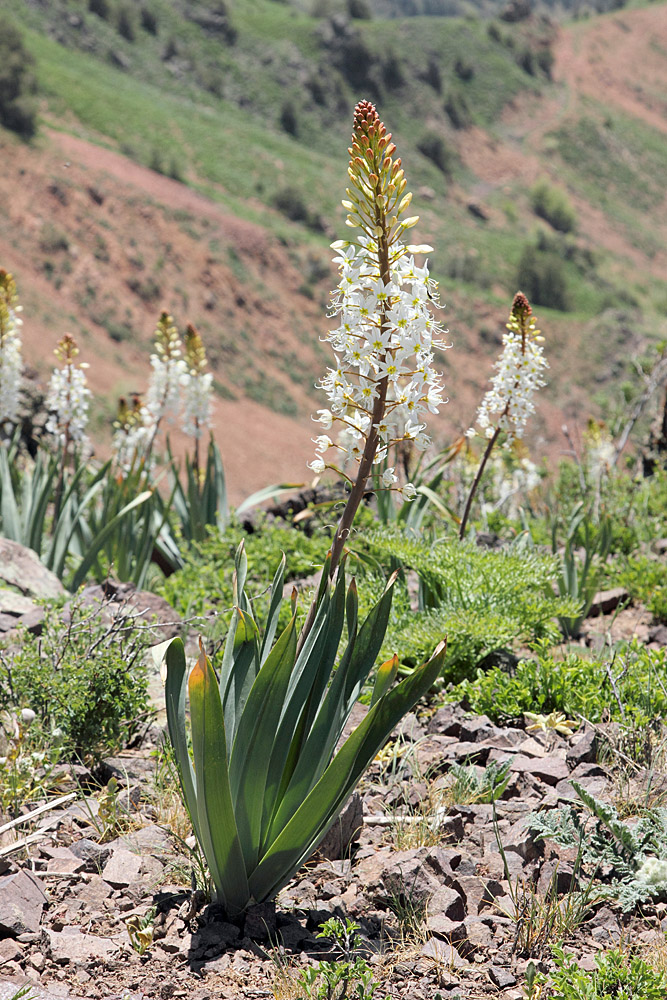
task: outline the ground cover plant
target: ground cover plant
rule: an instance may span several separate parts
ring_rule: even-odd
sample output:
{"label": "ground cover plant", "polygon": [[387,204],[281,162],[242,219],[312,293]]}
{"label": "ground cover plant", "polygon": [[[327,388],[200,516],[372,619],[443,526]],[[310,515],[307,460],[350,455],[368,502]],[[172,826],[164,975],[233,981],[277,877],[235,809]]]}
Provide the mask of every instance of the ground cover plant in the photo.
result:
{"label": "ground cover plant", "polygon": [[[586,613],[595,581],[615,578],[620,562],[664,525],[664,480],[642,485],[640,502],[609,459],[602,473],[572,463],[558,482],[560,510],[548,510],[520,440],[546,369],[541,336],[526,296],[515,295],[494,376],[475,420],[478,430],[421,468],[409,451],[427,448],[426,415],[444,403],[434,350],[441,334],[424,244],[408,244],[410,196],[395,148],[372,104],[357,105],[345,206],[354,238],[334,244],[341,279],[334,296],[333,362],[321,382],[327,406],[318,411],[313,472],[316,479],[332,473],[346,485],[328,508],[252,517],[245,528],[228,508],[220,453],[204,446],[210,385],[201,338],[189,327],[183,344],[169,314],[160,314],[148,391],[118,408],[113,466],[90,467],[85,453],[86,381],[72,338],[62,338],[49,396],[53,461],[31,465],[13,432],[19,319],[14,287],[4,271],[0,307],[0,398],[4,403],[0,511],[7,534],[39,495],[35,551],[49,553],[54,524],[63,523],[56,564],[69,586],[112,574],[161,587],[182,616],[216,617],[193,659],[185,634],[155,648],[153,659],[166,675],[167,724],[172,750],[161,749],[153,801],[137,780],[133,753],[101,763],[112,775],[81,825],[87,839],[111,851],[83,872],[67,854],[40,857],[37,877],[66,880],[50,884],[56,921],[75,919],[69,875],[82,875],[81,911],[94,938],[115,933],[102,910],[121,906],[131,947],[147,969],[156,954],[188,955],[187,977],[199,963],[282,933],[297,949],[318,927],[341,948],[282,981],[284,996],[372,996],[387,979],[385,965],[365,958],[365,945],[416,949],[395,965],[436,968],[423,990],[444,989],[463,965],[484,975],[491,954],[493,991],[505,972],[524,983],[516,958],[555,962],[544,991],[563,989],[572,963],[559,957],[558,940],[582,942],[604,899],[636,917],[641,903],[661,904],[665,891],[665,820],[663,807],[648,799],[632,814],[608,803],[611,770],[587,743],[587,721],[616,736],[615,753],[629,755],[626,735],[654,732],[665,708],[665,651],[610,637],[589,652],[561,640],[592,635]],[[147,708],[145,648],[150,636],[129,619],[107,623],[75,601],[48,611],[40,635],[11,634],[0,660],[0,706],[7,714],[0,802],[13,823],[28,821],[30,807],[55,789],[50,783],[60,764],[103,757],[139,740]],[[153,821],[145,844],[164,818],[177,829],[184,892],[158,894],[145,906],[144,882],[170,876],[124,849],[144,818]],[[363,787],[366,825],[361,852],[346,844],[331,863],[313,856],[367,768],[393,779]],[[612,952],[588,986],[612,989],[636,982],[648,991],[661,982],[636,961]],[[178,412],[195,441],[183,477],[163,435],[169,410]],[[487,503],[495,490],[513,501],[494,522],[504,537],[492,538]],[[543,841],[578,854],[572,871],[560,870]],[[119,893],[92,918],[85,908],[114,883]],[[418,761],[410,782],[399,766],[385,766],[390,755]],[[595,797],[577,778],[607,781],[604,797]],[[179,781],[183,803],[175,801],[157,786]],[[562,805],[574,787],[589,813]],[[63,925],[49,926],[56,956]],[[522,824],[529,803],[537,809],[529,831]],[[457,459],[468,464],[457,495]],[[123,853],[131,874],[113,872]],[[518,472],[508,495],[501,477]],[[64,835],[76,847],[71,814]]]}

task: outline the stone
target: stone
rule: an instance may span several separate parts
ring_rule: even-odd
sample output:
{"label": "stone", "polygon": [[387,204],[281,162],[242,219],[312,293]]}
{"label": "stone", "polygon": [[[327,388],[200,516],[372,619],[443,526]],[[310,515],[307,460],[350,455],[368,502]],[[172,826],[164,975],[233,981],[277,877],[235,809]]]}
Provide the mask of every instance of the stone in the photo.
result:
{"label": "stone", "polygon": [[661,624],[649,629],[648,635],[648,641],[656,644],[660,646],[667,646],[667,626]]}
{"label": "stone", "polygon": [[[529,757],[523,754],[517,753],[511,758],[510,771],[518,773],[526,773],[533,776],[550,785],[556,785],[558,781],[566,779],[569,775],[569,768],[564,760],[552,754],[542,758]],[[507,752],[492,751],[489,760],[498,760],[509,759]]]}
{"label": "stone", "polygon": [[504,850],[507,852],[515,852],[525,861],[531,861],[538,857],[542,852],[541,842],[536,842],[530,830],[526,825],[525,818],[521,818],[509,828],[509,829],[501,838]]}
{"label": "stone", "polygon": [[0,878],[0,936],[16,937],[24,933],[36,933],[40,927],[42,912],[47,900],[39,879],[23,868],[15,874]]}
{"label": "stone", "polygon": [[80,901],[89,909],[95,911],[100,911],[104,901],[110,897],[113,890],[109,884],[102,878],[98,875],[93,875],[88,883],[81,888],[76,895],[76,899]]}
{"label": "stone", "polygon": [[110,857],[111,851],[109,845],[101,845],[87,838],[83,838],[72,843],[69,848],[71,853],[85,862],[87,870],[95,870],[105,864]]}
{"label": "stone", "polygon": [[[44,986],[41,982],[37,987],[33,979],[26,977],[20,974],[11,978],[0,976],[0,1000],[12,1000],[20,990],[27,989],[26,998],[32,997],[36,1000],[84,1000],[79,994],[75,995],[61,985],[49,984]],[[129,994],[125,994],[128,1000],[132,1000]],[[138,1000],[137,995],[132,995]]]}
{"label": "stone", "polygon": [[235,925],[220,920],[203,926],[191,936],[190,948],[196,952],[204,952],[211,957],[224,951],[237,941],[240,936],[240,929]]}
{"label": "stone", "polygon": [[18,961],[23,955],[23,946],[12,938],[4,938],[0,940],[0,966],[13,961]]}
{"label": "stone", "polygon": [[583,763],[593,763],[596,761],[599,741],[596,731],[591,727],[586,727],[583,732],[575,735],[566,755],[566,762],[570,768],[574,768]]}
{"label": "stone", "polygon": [[401,721],[392,734],[392,738],[396,739],[400,739],[414,743],[425,737],[426,731],[417,718],[414,712],[409,712]]}
{"label": "stone", "polygon": [[432,959],[450,969],[459,969],[467,967],[468,963],[463,959],[457,950],[450,942],[431,937],[426,941],[421,950],[421,955]]}
{"label": "stone", "polygon": [[[14,619],[37,609],[38,607],[31,599],[22,594],[8,588],[0,587],[0,614],[6,615]],[[15,619],[12,627],[17,624]]]}
{"label": "stone", "polygon": [[489,967],[488,973],[492,983],[500,989],[506,989],[517,984],[517,979],[508,969],[493,965]]}
{"label": "stone", "polygon": [[74,963],[84,963],[91,960],[105,960],[123,944],[123,937],[114,939],[83,933],[80,927],[74,926],[65,926],[59,932],[46,927],[44,933],[52,961],[62,964]]}
{"label": "stone", "polygon": [[566,861],[555,859],[551,859],[544,862],[541,866],[536,890],[543,896],[552,891],[552,887],[555,883],[557,895],[565,894],[571,890],[577,891],[579,887],[579,882],[574,872],[574,866]]}
{"label": "stone", "polygon": [[329,860],[342,860],[349,854],[353,843],[357,842],[363,826],[363,810],[362,799],[358,792],[354,792],[342,812],[334,821],[324,836],[315,853]]}
{"label": "stone", "polygon": [[599,592],[594,595],[587,617],[595,617],[608,614],[616,610],[621,603],[630,603],[630,596],[628,591],[622,587],[619,587],[608,590]]}
{"label": "stone", "polygon": [[113,852],[110,858],[105,865],[102,874],[104,880],[116,888],[125,887],[136,881],[140,873],[142,860],[140,855],[131,852],[123,848],[119,848]]}
{"label": "stone", "polygon": [[432,895],[428,901],[428,911],[429,917],[445,916],[451,921],[462,921],[465,915],[465,908],[464,901],[459,893],[454,889],[443,886]]}
{"label": "stone", "polygon": [[65,588],[56,575],[46,568],[33,550],[7,538],[0,538],[0,580],[9,586],[16,589],[25,596],[49,600],[57,598],[65,593]]}
{"label": "stone", "polygon": [[172,842],[168,833],[161,827],[154,824],[150,824],[137,830],[126,833],[112,841],[106,846],[112,850],[123,849],[139,854],[149,853],[153,852],[159,855],[168,855],[173,853]]}
{"label": "stone", "polygon": [[466,943],[471,952],[482,952],[492,947],[493,942],[493,933],[487,922],[483,919],[479,917],[467,916],[464,921],[464,925],[466,934]]}

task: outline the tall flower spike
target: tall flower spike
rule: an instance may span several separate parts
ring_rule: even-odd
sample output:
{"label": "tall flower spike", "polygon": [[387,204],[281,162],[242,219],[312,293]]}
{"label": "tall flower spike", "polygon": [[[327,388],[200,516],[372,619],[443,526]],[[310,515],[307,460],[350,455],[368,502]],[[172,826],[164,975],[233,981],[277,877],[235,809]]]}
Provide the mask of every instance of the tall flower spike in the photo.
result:
{"label": "tall flower spike", "polygon": [[89,401],[91,393],[87,386],[85,370],[88,366],[84,363],[78,364],[74,362],[80,351],[73,336],[67,332],[59,342],[54,352],[59,361],[63,362],[63,367],[54,369],[49,384],[46,401],[49,416],[46,423],[46,430],[55,437],[59,445],[67,451],[70,444],[81,447],[86,441],[85,430],[88,420]]}
{"label": "tall flower spike", "polygon": [[17,422],[22,369],[20,329],[23,321],[16,315],[21,309],[18,300],[16,285],[12,275],[0,268],[0,426],[6,431]]}
{"label": "tall flower spike", "polygon": [[[477,423],[487,438],[491,439],[499,431],[503,430],[507,433],[506,446],[511,445],[514,440],[522,438],[528,417],[535,411],[534,395],[538,388],[546,384],[543,373],[548,366],[542,347],[543,340],[538,329],[528,299],[521,291],[515,296],[503,341],[502,354],[495,366],[497,373],[491,381],[493,386],[486,394],[478,411]],[[473,436],[475,432],[472,427],[468,435]]]}
{"label": "tall flower spike", "polygon": [[213,377],[211,372],[207,371],[207,360],[202,338],[194,326],[189,323],[185,336],[185,370],[181,380],[184,389],[183,410],[183,432],[199,441],[205,429],[211,426],[211,398]]}
{"label": "tall flower spike", "polygon": [[[346,191],[347,226],[357,231],[353,239],[332,244],[341,279],[332,297],[331,317],[339,317],[339,325],[326,335],[335,352],[335,364],[318,384],[328,396],[328,405],[315,419],[325,431],[336,425],[339,432],[335,445],[326,434],[316,439],[318,457],[309,465],[317,475],[337,465],[326,459],[329,447],[337,449],[337,463],[360,462],[357,476],[365,482],[373,464],[384,460],[390,447],[402,441],[412,441],[422,450],[431,442],[425,431],[425,412],[436,413],[443,402],[441,377],[434,369],[434,349],[448,346],[436,339],[445,332],[435,319],[430,307],[439,305],[436,284],[430,279],[427,262],[418,266],[414,255],[429,252],[432,247],[407,245],[401,240],[405,232],[417,223],[418,217],[403,217],[411,201],[400,159],[394,157],[396,148],[372,104],[364,100],[356,106],[348,172],[351,184]],[[403,491],[406,498],[415,494],[409,483]]]}

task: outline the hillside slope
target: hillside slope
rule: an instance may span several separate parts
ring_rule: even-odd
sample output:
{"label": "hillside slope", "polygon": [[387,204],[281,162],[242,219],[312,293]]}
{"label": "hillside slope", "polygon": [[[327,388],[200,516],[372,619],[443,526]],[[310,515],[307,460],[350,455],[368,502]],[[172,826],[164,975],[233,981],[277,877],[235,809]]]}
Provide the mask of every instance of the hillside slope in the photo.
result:
{"label": "hillside slope", "polygon": [[[160,308],[167,308],[181,325],[194,321],[205,338],[217,379],[216,426],[234,498],[276,479],[302,480],[312,447],[309,415],[319,402],[313,386],[329,360],[319,339],[326,327],[326,294],[333,280],[326,243],[345,232],[337,203],[344,187],[347,108],[341,106],[326,137],[317,124],[324,113],[305,97],[303,120],[294,136],[269,121],[271,107],[253,96],[246,114],[230,98],[204,100],[191,84],[174,94],[149,75],[160,68],[148,61],[144,81],[37,32],[26,13],[27,43],[35,55],[42,96],[42,131],[31,147],[0,131],[4,167],[0,187],[7,210],[0,218],[0,263],[16,273],[25,307],[26,356],[44,377],[51,362],[51,346],[67,328],[78,336],[98,395],[97,430],[108,427],[117,396],[145,386],[151,334]],[[454,128],[444,110],[454,54],[439,53],[441,92],[417,79],[424,60],[414,55],[413,71],[395,91],[385,88],[380,109],[397,136],[421,221],[420,236],[436,246],[432,271],[440,279],[453,348],[444,359],[450,401],[434,431],[443,442],[468,426],[497,347],[513,290],[531,276],[520,273],[527,260],[561,272],[567,296],[558,310],[538,306],[552,368],[533,433],[538,452],[558,450],[562,419],[581,418],[614,397],[632,354],[642,356],[650,343],[665,335],[667,216],[663,178],[667,170],[667,21],[665,4],[585,20],[560,29],[553,43],[553,82],[526,74],[515,78],[504,26],[498,43],[487,26],[413,17],[400,30],[408,55],[428,38],[431,55],[446,38],[490,39],[500,92],[490,99],[492,77],[472,42],[464,51],[472,78],[454,75],[471,111],[466,127]],[[562,234],[533,213],[530,189],[541,178],[566,195],[577,222],[572,233]],[[376,21],[350,26],[371,44],[389,49],[400,22]],[[418,148],[425,135],[438,137],[451,161],[444,172]],[[304,49],[323,25],[297,18],[295,39]],[[190,187],[145,166],[158,151],[162,170],[173,161]],[[430,102],[417,117],[407,99],[428,93]],[[250,34],[236,47],[247,60],[257,37]],[[258,15],[268,4],[254,1],[235,10]],[[273,78],[286,70],[274,53]]]}

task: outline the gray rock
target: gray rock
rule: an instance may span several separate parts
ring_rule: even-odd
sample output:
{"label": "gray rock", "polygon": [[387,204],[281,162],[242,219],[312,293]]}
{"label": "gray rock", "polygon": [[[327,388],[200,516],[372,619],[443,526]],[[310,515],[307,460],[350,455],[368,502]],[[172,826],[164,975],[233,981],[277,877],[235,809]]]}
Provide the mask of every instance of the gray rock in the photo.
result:
{"label": "gray rock", "polygon": [[122,936],[115,939],[83,933],[78,926],[64,926],[60,932],[48,928],[44,931],[46,943],[48,947],[52,961],[62,964],[74,963],[72,964],[84,963],[91,960],[104,960],[111,956],[124,942]]}
{"label": "gray rock", "polygon": [[464,901],[459,892],[446,886],[442,886],[432,895],[428,901],[428,909],[429,919],[441,916],[447,917],[451,921],[462,921],[465,916],[465,908]]}
{"label": "gray rock", "polygon": [[516,977],[507,969],[502,967],[490,965],[488,972],[490,980],[500,989],[505,989],[514,986],[517,982]]}
{"label": "gray rock", "polygon": [[142,857],[123,848],[113,851],[110,858],[105,865],[102,874],[103,880],[116,888],[125,887],[137,881],[142,867]]}
{"label": "gray rock", "polygon": [[4,938],[0,940],[0,966],[12,961],[20,960],[23,955],[24,950],[21,944],[16,941],[12,938]]}
{"label": "gray rock", "polygon": [[[61,984],[56,985],[50,984],[48,986],[35,983],[33,979],[21,976],[12,978],[0,977],[0,1000],[11,1000],[20,989],[29,988],[26,997],[30,997],[34,1000],[85,1000],[81,996],[72,994]],[[126,1000],[131,1000],[129,993]]]}
{"label": "gray rock", "polygon": [[602,615],[609,614],[618,608],[619,604],[629,602],[630,596],[627,590],[621,587],[617,587],[606,591],[602,591],[595,594],[589,610],[588,617],[596,617]]}
{"label": "gray rock", "polygon": [[661,646],[667,646],[667,626],[661,624],[649,630],[648,636],[648,640]]}
{"label": "gray rock", "polygon": [[569,767],[573,769],[583,763],[594,763],[596,760],[599,740],[596,731],[592,727],[588,727],[580,734],[576,734],[567,752],[566,761]]}
{"label": "gray rock", "polygon": [[42,912],[47,900],[39,879],[26,870],[21,870],[15,874],[0,878],[0,936],[16,937],[25,933],[35,933],[39,930]]}
{"label": "gray rock", "polygon": [[13,617],[17,617],[30,612],[39,607],[29,598],[13,590],[6,588],[0,588],[0,613]]}
{"label": "gray rock", "polygon": [[69,849],[71,853],[85,862],[88,870],[93,870],[104,865],[109,858],[111,853],[111,849],[109,845],[101,845],[87,838],[83,838],[72,843]]}
{"label": "gray rock", "polygon": [[275,937],[276,925],[276,908],[274,902],[266,902],[249,907],[245,914],[244,935],[256,941],[267,941]]}
{"label": "gray rock", "polygon": [[34,551],[6,538],[0,538],[0,580],[10,587],[16,588],[22,595],[49,600],[57,598],[66,592],[59,578],[43,565]]}
{"label": "gray rock", "polygon": [[421,954],[443,964],[447,969],[458,969],[467,967],[468,963],[463,959],[455,947],[449,941],[442,941],[436,938],[430,938],[423,946],[421,950]]}

